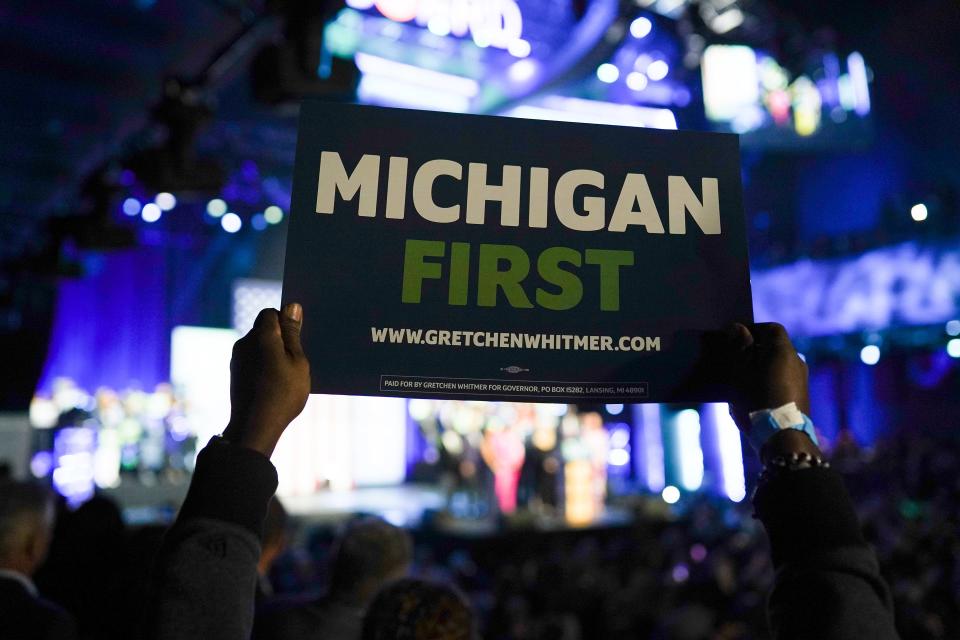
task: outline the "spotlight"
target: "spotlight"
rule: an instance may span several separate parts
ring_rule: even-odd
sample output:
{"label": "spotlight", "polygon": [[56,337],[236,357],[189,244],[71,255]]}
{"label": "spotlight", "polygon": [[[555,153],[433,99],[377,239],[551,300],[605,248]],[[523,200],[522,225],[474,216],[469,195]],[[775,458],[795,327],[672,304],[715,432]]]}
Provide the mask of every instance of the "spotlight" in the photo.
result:
{"label": "spotlight", "polygon": [[921,203],[916,204],[911,208],[910,213],[912,219],[917,222],[921,222],[927,219],[928,215],[928,210],[925,204]]}
{"label": "spotlight", "polygon": [[154,202],[164,212],[172,210],[176,205],[177,201],[175,196],[168,192],[161,192],[156,195]]}
{"label": "spotlight", "polygon": [[273,225],[280,223],[284,216],[284,214],[280,206],[272,205],[265,208],[263,215],[266,222]]}
{"label": "spotlight", "polygon": [[522,59],[512,64],[507,71],[511,80],[518,83],[527,81],[534,77],[537,71],[537,63],[530,59]]}
{"label": "spotlight", "polygon": [[142,219],[146,222],[151,223],[158,221],[161,217],[163,212],[161,208],[155,203],[149,203],[144,205],[141,214]]}
{"label": "spotlight", "polygon": [[219,198],[216,198],[209,201],[206,208],[207,213],[212,217],[218,218],[224,215],[227,211],[227,203],[223,200]]}
{"label": "spotlight", "polygon": [[231,212],[225,214],[221,219],[221,227],[227,232],[232,234],[238,232],[242,227],[242,219],[236,214]]}
{"label": "spotlight", "polygon": [[632,22],[630,26],[630,32],[633,37],[641,39],[648,35],[652,29],[652,23],[647,17],[639,17]]}
{"label": "spotlight", "polygon": [[862,348],[860,354],[860,358],[863,363],[871,366],[875,365],[879,362],[881,354],[879,346],[870,344],[872,345],[867,345]]}
{"label": "spotlight", "polygon": [[647,74],[651,80],[658,81],[663,79],[669,74],[669,66],[664,60],[656,60],[651,62],[647,69]]}
{"label": "spotlight", "polygon": [[251,225],[254,229],[258,231],[262,231],[266,229],[268,225],[268,223],[263,213],[258,213],[251,217]]}
{"label": "spotlight", "polygon": [[668,504],[675,504],[680,498],[680,492],[678,488],[671,485],[667,485],[663,490],[661,494],[662,499]]}
{"label": "spotlight", "polygon": [[626,84],[631,90],[638,91],[645,89],[648,84],[648,79],[646,75],[640,72],[634,71],[628,74],[626,78]]}
{"label": "spotlight", "polygon": [[140,214],[142,205],[141,205],[140,201],[135,198],[129,197],[124,200],[122,204],[122,210],[125,215],[132,217]]}
{"label": "spotlight", "polygon": [[608,63],[604,63],[599,66],[596,71],[597,78],[601,81],[608,84],[616,82],[619,77],[619,70],[615,65]]}
{"label": "spotlight", "polygon": [[508,46],[508,52],[512,55],[519,58],[524,58],[530,55],[531,51],[531,46],[528,41],[521,39],[517,39],[510,42]]}
{"label": "spotlight", "polygon": [[952,319],[946,323],[945,328],[946,333],[950,336],[960,336],[960,320],[956,319]]}
{"label": "spotlight", "polygon": [[946,347],[946,351],[951,358],[960,359],[960,338],[954,338],[949,340]]}

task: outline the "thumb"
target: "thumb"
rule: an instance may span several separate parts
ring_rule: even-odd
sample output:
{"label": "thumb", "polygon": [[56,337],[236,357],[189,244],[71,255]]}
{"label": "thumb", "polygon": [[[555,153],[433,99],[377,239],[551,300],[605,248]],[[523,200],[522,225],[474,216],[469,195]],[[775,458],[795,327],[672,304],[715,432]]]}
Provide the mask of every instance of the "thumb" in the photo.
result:
{"label": "thumb", "polygon": [[729,341],[730,346],[735,352],[743,351],[750,347],[754,344],[754,337],[748,327],[740,323],[734,323],[726,329],[726,335]]}
{"label": "thumb", "polygon": [[303,312],[301,304],[296,303],[289,303],[282,308],[280,316],[280,325],[281,335],[284,345],[286,351],[295,356],[303,355],[300,339]]}

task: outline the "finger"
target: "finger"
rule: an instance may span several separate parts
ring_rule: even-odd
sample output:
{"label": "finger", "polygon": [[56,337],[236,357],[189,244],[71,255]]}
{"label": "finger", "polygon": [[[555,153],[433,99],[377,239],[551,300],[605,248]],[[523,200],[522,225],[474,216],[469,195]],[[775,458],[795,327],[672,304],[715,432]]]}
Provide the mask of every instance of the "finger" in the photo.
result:
{"label": "finger", "polygon": [[751,332],[755,341],[767,346],[782,346],[792,348],[792,343],[788,333],[784,327],[778,323],[756,323],[751,328]]}
{"label": "finger", "polygon": [[271,308],[265,308],[258,314],[250,333],[256,333],[262,335],[268,335],[273,334],[280,335],[280,327],[278,317],[278,310]]}
{"label": "finger", "polygon": [[727,328],[725,332],[731,347],[737,351],[741,351],[745,350],[754,344],[754,337],[749,328],[742,323],[734,323]]}
{"label": "finger", "polygon": [[303,355],[300,339],[300,334],[302,326],[303,313],[302,306],[297,303],[289,303],[283,307],[279,321],[281,334],[285,348],[290,354],[297,356]]}

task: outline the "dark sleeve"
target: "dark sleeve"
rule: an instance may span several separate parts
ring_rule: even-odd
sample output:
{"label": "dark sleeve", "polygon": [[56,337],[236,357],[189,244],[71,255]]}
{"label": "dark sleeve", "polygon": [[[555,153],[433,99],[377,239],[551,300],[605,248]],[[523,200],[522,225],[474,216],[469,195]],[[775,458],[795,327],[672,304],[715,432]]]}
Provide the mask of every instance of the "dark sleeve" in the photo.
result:
{"label": "dark sleeve", "polygon": [[890,591],[880,574],[876,557],[863,537],[853,504],[839,474],[830,468],[813,468],[782,473],[759,488],[754,500],[757,515],[763,523],[769,536],[776,577],[767,608],[775,640],[811,639],[822,640],[842,640],[868,638],[875,640],[897,639]]}
{"label": "dark sleeve", "polygon": [[251,635],[261,530],[268,503],[277,487],[276,470],[267,458],[256,452],[215,439],[199,454],[189,491],[176,521],[165,537],[155,565],[145,623],[145,637],[158,639],[199,638],[206,640],[244,640]]}

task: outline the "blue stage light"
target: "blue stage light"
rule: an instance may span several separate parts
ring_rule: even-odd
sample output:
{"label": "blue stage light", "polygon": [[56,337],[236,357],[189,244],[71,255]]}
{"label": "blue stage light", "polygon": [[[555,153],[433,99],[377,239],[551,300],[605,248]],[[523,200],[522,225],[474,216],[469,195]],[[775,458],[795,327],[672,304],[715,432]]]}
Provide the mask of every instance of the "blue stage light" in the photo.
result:
{"label": "blue stage light", "polygon": [[122,202],[122,210],[125,215],[132,217],[140,214],[142,206],[139,200],[130,196]]}

